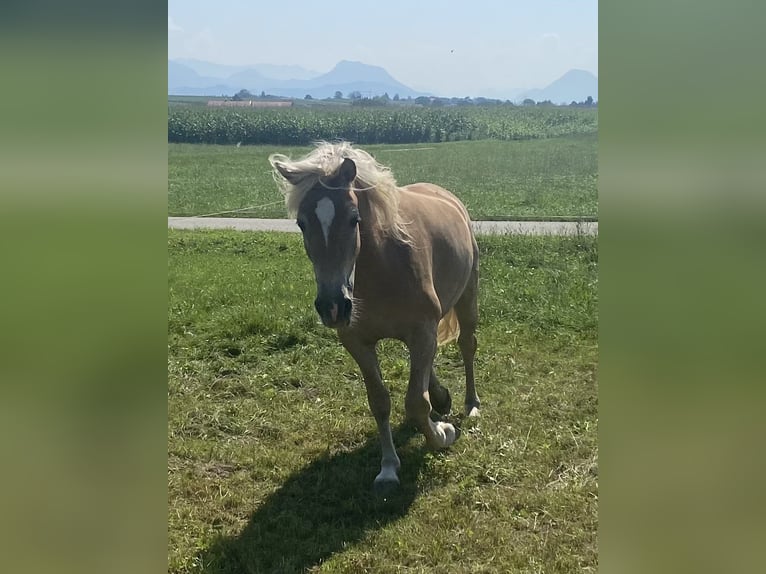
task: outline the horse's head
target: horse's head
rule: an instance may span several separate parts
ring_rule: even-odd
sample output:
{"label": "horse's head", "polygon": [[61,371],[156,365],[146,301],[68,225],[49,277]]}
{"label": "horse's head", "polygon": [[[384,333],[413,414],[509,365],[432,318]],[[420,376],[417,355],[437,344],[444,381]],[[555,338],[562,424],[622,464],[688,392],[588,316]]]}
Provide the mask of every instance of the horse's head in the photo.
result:
{"label": "horse's head", "polygon": [[[305,195],[298,208],[297,223],[302,232],[305,249],[313,265],[317,286],[316,308],[325,326],[337,328],[349,325],[351,320],[355,263],[360,247],[358,199],[352,190],[352,183],[358,174],[353,160],[346,158],[334,174],[319,178],[317,182]],[[289,180],[292,174],[277,164],[276,168]]]}

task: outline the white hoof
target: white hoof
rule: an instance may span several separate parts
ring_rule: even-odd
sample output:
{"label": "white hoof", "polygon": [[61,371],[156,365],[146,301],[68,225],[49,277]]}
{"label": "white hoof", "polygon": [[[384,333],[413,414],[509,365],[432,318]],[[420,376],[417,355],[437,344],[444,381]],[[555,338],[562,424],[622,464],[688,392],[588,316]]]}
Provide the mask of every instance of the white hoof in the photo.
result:
{"label": "white hoof", "polygon": [[455,428],[452,424],[443,422],[436,422],[434,431],[435,431],[436,448],[446,448],[455,442],[457,434]]}
{"label": "white hoof", "polygon": [[466,415],[469,417],[479,417],[480,415],[479,408],[474,406],[466,406]]}

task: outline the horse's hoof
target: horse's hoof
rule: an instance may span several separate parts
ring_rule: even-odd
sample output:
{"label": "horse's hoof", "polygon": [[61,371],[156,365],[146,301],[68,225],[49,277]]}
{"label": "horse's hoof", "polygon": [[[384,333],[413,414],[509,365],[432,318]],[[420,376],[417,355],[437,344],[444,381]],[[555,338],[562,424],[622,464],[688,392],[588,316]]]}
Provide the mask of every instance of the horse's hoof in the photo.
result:
{"label": "horse's hoof", "polygon": [[454,443],[459,436],[459,431],[454,425],[444,422],[437,422],[436,424],[438,429],[430,445],[433,449],[438,450],[446,449]]}
{"label": "horse's hoof", "polygon": [[452,424],[446,424],[442,427],[444,431],[446,439],[446,446],[453,444],[457,438],[457,430]]}
{"label": "horse's hoof", "polygon": [[442,386],[443,393],[440,397],[438,393],[434,393],[430,395],[431,407],[440,415],[448,415],[450,412],[452,403],[451,396],[448,389]]}
{"label": "horse's hoof", "polygon": [[380,497],[385,498],[397,491],[400,485],[398,478],[376,478],[374,482],[373,487],[375,494]]}
{"label": "horse's hoof", "polygon": [[466,416],[470,418],[478,417],[480,416],[480,412],[478,407],[471,405],[466,405]]}

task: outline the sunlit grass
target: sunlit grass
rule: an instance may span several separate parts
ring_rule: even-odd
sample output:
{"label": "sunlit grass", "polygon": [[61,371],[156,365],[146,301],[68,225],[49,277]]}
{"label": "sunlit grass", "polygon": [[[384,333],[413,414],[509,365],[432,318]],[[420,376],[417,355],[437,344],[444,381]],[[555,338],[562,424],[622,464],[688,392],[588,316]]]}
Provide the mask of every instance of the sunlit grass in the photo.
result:
{"label": "sunlit grass", "polygon": [[[384,164],[390,166],[400,185],[423,181],[439,184],[452,191],[463,200],[474,219],[561,216],[597,216],[597,134],[588,134],[561,138],[520,141],[485,140],[430,144],[362,146]],[[267,158],[270,153],[279,152],[297,157],[308,152],[310,148],[282,146],[220,146],[197,144],[168,144],[168,211],[171,216],[199,215],[256,206],[253,210],[237,213],[242,216],[276,218],[286,217],[285,210],[271,174]]]}
{"label": "sunlit grass", "polygon": [[[382,372],[392,394],[394,427],[402,465],[402,489],[386,502],[374,497],[371,486],[379,465],[379,444],[357,367],[337,341],[334,332],[320,325],[313,309],[313,276],[298,236],[288,234],[169,231],[169,381],[168,386],[169,568],[170,572],[397,572],[408,569],[415,572],[583,572],[597,568],[597,258],[595,238],[480,237],[482,258],[477,386],[482,400],[482,417],[473,424],[462,423],[463,434],[451,449],[436,454],[424,448],[423,438],[403,422],[403,400],[409,368],[403,345],[389,341],[381,345]],[[458,349],[453,345],[440,349],[436,368],[459,405],[464,383]]]}

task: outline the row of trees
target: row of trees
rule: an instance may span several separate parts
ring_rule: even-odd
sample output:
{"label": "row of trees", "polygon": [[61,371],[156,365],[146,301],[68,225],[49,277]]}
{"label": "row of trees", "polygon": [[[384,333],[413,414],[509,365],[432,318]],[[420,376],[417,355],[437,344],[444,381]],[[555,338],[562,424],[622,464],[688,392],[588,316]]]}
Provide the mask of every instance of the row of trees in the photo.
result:
{"label": "row of trees", "polygon": [[[503,100],[480,97],[474,98],[467,97],[463,98],[447,98],[420,96],[414,99],[410,97],[402,98],[396,93],[392,99],[386,92],[381,96],[363,97],[359,91],[349,92],[348,98],[353,104],[364,105],[374,105],[385,104],[391,101],[398,102],[402,101],[422,105],[438,106],[443,105],[513,105],[510,100]],[[573,100],[568,107],[596,107],[597,105],[592,96],[588,96],[586,100],[579,102]],[[550,99],[538,102],[527,97],[521,104],[527,106],[557,106]],[[336,91],[333,99],[342,99],[343,95],[341,91]],[[305,99],[311,99],[311,95],[307,95]]]}
{"label": "row of trees", "polygon": [[[463,98],[457,98],[431,97],[425,96],[401,98],[398,93],[391,98],[388,93],[378,96],[364,96],[360,91],[351,91],[346,99],[351,101],[352,105],[363,106],[372,106],[385,105],[391,102],[403,102],[425,106],[464,105],[514,105],[510,100],[503,100],[480,97],[474,98],[467,97]],[[260,95],[256,96],[244,88],[237,93],[231,98],[236,101],[264,98],[275,98],[262,91]],[[597,102],[593,100],[591,95],[585,100],[580,102],[572,101],[567,107],[597,107]],[[527,98],[521,104],[525,106],[554,106],[558,105],[549,100],[537,102],[533,99]],[[336,91],[332,99],[337,100],[345,99],[341,91]],[[305,94],[304,100],[310,100],[315,99],[309,94]]]}
{"label": "row of trees", "polygon": [[[572,100],[568,107],[596,107],[598,103],[593,100],[592,96],[588,96],[586,100],[579,102]],[[538,102],[535,102],[535,100],[528,98],[522,101],[522,105],[527,106],[553,106],[557,105],[550,100],[546,100]],[[561,104],[566,106],[567,104]]]}
{"label": "row of trees", "polygon": [[269,97],[263,90],[259,96],[253,95],[249,90],[243,89],[233,95],[232,100],[237,101],[243,101],[261,98],[265,98]]}

